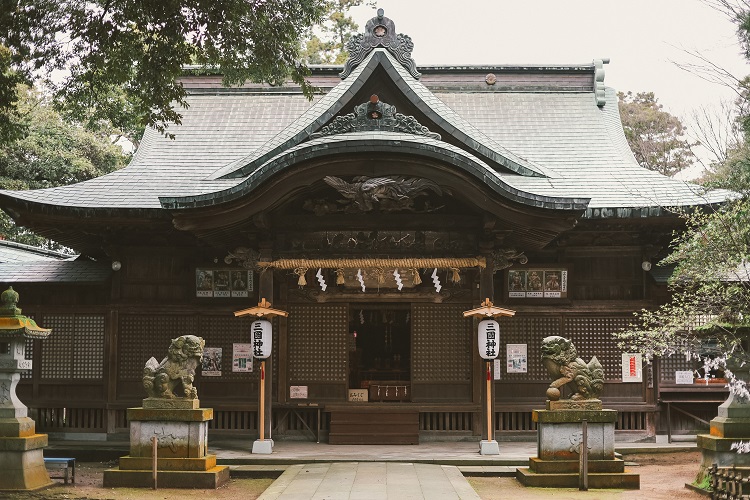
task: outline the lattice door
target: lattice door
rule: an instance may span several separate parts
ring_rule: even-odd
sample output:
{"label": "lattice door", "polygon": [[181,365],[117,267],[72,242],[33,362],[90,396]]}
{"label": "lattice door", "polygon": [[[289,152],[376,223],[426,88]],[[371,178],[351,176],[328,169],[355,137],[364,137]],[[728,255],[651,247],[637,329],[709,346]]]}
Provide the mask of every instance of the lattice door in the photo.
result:
{"label": "lattice door", "polygon": [[44,316],[43,323],[45,328],[52,328],[53,334],[43,341],[41,345],[41,379],[99,379],[103,377],[104,365],[104,342],[105,336],[103,315],[54,314]]}
{"label": "lattice door", "polygon": [[322,383],[347,383],[348,363],[348,306],[344,304],[334,304],[332,305],[292,305],[289,312],[288,329],[288,346],[289,352],[288,361],[290,384],[315,382]]}
{"label": "lattice door", "polygon": [[471,305],[419,304],[412,307],[412,382],[465,382],[471,380],[472,341],[471,330],[472,321],[463,317],[462,311],[469,309]]}

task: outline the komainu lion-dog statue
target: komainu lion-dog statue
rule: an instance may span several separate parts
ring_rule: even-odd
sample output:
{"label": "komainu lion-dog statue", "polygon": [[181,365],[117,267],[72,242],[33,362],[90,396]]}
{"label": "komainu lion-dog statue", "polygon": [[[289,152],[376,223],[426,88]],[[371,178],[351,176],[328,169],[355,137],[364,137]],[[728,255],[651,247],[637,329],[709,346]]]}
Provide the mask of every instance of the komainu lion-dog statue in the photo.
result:
{"label": "komainu lion-dog statue", "polygon": [[197,390],[193,385],[195,371],[201,361],[205,345],[204,339],[193,335],[184,335],[172,340],[167,356],[159,364],[153,356],[147,361],[143,374],[143,384],[148,396],[152,398],[173,399],[178,398],[197,399]]}
{"label": "komainu lion-dog statue", "polygon": [[575,391],[570,400],[589,400],[598,399],[604,385],[604,372],[602,366],[594,355],[588,364],[577,356],[577,352],[571,341],[559,336],[550,336],[543,339],[541,348],[542,354],[542,360],[550,375],[555,378],[546,391],[547,398],[551,401],[558,401],[561,396],[560,388],[567,384],[571,384]]}

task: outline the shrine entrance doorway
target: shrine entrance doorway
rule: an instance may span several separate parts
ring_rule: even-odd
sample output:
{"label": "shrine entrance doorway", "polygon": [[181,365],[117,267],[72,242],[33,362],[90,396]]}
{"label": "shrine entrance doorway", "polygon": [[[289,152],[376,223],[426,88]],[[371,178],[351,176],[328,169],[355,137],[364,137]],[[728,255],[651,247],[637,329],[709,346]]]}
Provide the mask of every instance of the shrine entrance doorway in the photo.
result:
{"label": "shrine entrance doorway", "polygon": [[349,312],[350,320],[349,337],[349,389],[367,390],[368,401],[411,401],[411,304],[381,303],[379,304],[351,304]]}

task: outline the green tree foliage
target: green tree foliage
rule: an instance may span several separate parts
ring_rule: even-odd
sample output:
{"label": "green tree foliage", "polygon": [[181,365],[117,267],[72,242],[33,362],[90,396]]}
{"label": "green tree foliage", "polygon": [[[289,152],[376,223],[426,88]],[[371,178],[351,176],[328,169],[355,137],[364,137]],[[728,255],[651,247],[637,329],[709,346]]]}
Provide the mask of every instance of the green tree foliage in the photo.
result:
{"label": "green tree foliage", "polygon": [[[15,190],[54,187],[83,181],[111,172],[124,166],[128,159],[120,147],[112,144],[108,135],[100,133],[94,133],[77,124],[65,120],[38,91],[25,86],[19,86],[15,93],[19,97],[17,108],[19,115],[23,117],[23,126],[27,129],[24,137],[12,142],[0,142],[0,189],[11,189]],[[57,249],[57,245],[15,225],[7,215],[0,211],[0,237],[22,243]]]}
{"label": "green tree foliage", "polygon": [[[179,107],[187,107],[186,92],[178,79],[184,65],[192,63],[221,70],[225,85],[240,84],[248,80],[278,84],[291,76],[309,96],[314,89],[305,80],[306,68],[298,63],[301,34],[323,17],[324,0],[195,0],[188,2],[173,0],[2,0],[0,11],[0,111],[12,116],[16,110],[15,88],[19,78],[28,83],[46,79],[56,103],[67,115],[86,125],[107,122],[124,131],[149,125],[164,133],[169,123],[180,123]],[[14,122],[3,118],[0,127]],[[0,138],[10,135],[8,131],[0,131]],[[59,79],[48,78],[59,71]]]}
{"label": "green tree foliage", "polygon": [[[642,352],[649,356],[667,356],[677,353],[688,353],[696,356],[708,354],[705,347],[710,344],[711,358],[705,357],[708,368],[725,368],[730,360],[740,365],[750,362],[748,335],[750,331],[750,150],[747,139],[750,135],[750,117],[748,113],[748,79],[738,83],[736,108],[737,120],[744,130],[744,138],[727,135],[732,144],[718,145],[726,154],[720,155],[721,160],[707,180],[706,187],[730,189],[737,194],[719,206],[708,206],[682,214],[687,227],[673,241],[671,252],[661,263],[676,266],[670,282],[671,301],[655,310],[644,310],[636,314],[636,321],[626,330],[616,334],[623,349]],[[750,61],[750,2],[743,0],[705,0],[715,7],[725,11],[736,24],[738,37],[747,57]],[[730,385],[734,393],[746,398],[750,397],[746,385],[727,372],[733,381]]]}
{"label": "green tree foliage", "polygon": [[652,92],[626,93],[618,92],[619,109],[623,126],[628,143],[639,164],[645,168],[656,171],[667,176],[671,176],[688,167],[692,164],[694,156],[691,150],[691,143],[684,138],[685,129],[681,121],[676,117],[665,111]]}
{"label": "green tree foliage", "polygon": [[745,340],[750,323],[750,203],[749,198],[740,198],[728,202],[719,207],[683,213],[687,228],[673,240],[672,253],[660,263],[666,265],[676,265],[670,284],[673,300],[655,310],[642,310],[628,330],[618,333],[621,348],[644,353],[648,356],[669,356],[677,353],[699,355],[709,341],[722,364],[730,357],[737,361],[750,361]]}
{"label": "green tree foliage", "polygon": [[374,2],[363,0],[327,0],[325,4],[326,12],[324,22],[310,30],[302,52],[302,56],[308,64],[343,64],[348,56],[345,49],[346,43],[359,29],[358,25],[349,14],[350,9],[363,5],[374,6]]}

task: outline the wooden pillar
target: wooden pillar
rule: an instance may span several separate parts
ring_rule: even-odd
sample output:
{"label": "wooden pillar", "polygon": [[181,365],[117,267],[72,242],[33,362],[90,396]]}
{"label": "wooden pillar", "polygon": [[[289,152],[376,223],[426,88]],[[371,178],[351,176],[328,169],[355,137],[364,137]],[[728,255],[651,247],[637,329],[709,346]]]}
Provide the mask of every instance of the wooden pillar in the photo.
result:
{"label": "wooden pillar", "polygon": [[[266,439],[272,439],[271,431],[272,427],[273,366],[275,362],[273,354],[266,361],[265,384],[266,384],[264,408],[264,421],[265,427],[264,434]],[[259,284],[259,301],[264,298],[273,304],[274,300],[274,287],[273,270],[269,269],[260,273]],[[271,261],[271,247],[263,245],[260,249],[260,261]],[[277,342],[278,338],[273,340]]]}
{"label": "wooden pillar", "polygon": [[[105,333],[105,355],[107,362],[104,368],[104,378],[106,382],[107,402],[108,407],[117,400],[117,383],[119,371],[118,345],[119,331],[119,311],[116,309],[111,309],[104,323]],[[116,410],[106,410],[105,425],[107,435],[116,433]]]}
{"label": "wooden pillar", "polygon": [[[280,404],[286,403],[288,399],[288,364],[287,360],[288,344],[288,318],[284,317],[278,317],[278,359],[275,360],[277,368],[278,381],[277,382],[278,387],[277,400]],[[289,311],[286,286],[280,286],[279,293],[280,300],[279,304],[281,309]]]}

